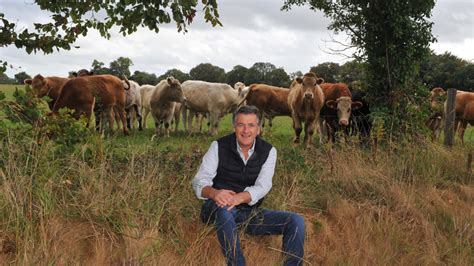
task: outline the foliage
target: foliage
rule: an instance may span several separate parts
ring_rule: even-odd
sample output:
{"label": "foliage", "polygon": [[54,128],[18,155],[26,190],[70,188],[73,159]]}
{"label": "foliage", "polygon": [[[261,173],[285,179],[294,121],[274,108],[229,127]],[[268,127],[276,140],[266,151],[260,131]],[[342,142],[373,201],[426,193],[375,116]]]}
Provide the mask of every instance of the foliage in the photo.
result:
{"label": "foliage", "polygon": [[225,71],[224,69],[217,66],[215,66],[209,63],[202,63],[198,65],[191,69],[189,73],[192,79],[196,80],[200,80],[210,82],[221,82],[219,83],[225,82]]}
{"label": "foliage", "polygon": [[275,65],[271,64],[272,63],[256,62],[252,67],[248,69],[247,73],[245,76],[245,84],[260,83],[266,83],[267,77],[271,71],[275,70],[276,69]]}
{"label": "foliage", "polygon": [[109,68],[105,67],[105,63],[99,61],[95,59],[94,59],[91,65],[91,71],[96,74],[112,74],[112,70]]}
{"label": "foliage", "polygon": [[341,66],[339,71],[340,81],[350,84],[357,81],[360,82],[366,82],[367,80],[366,74],[365,63],[359,62],[359,61],[355,59],[356,60],[349,61],[344,64]]}
{"label": "foliage", "polygon": [[157,83],[162,80],[168,78],[166,77],[172,76],[177,79],[182,83],[187,80],[191,80],[191,76],[189,74],[185,73],[180,70],[176,69],[171,69],[167,71],[156,80],[158,81]]}
{"label": "foliage", "polygon": [[239,82],[243,82],[247,85],[251,85],[246,83],[245,82],[245,76],[247,73],[248,69],[245,67],[241,65],[235,65],[232,70],[226,73],[226,83],[230,84],[232,87],[235,83]]}
{"label": "foliage", "polygon": [[16,83],[16,80],[12,78],[8,77],[9,76],[4,73],[3,74],[0,70],[0,84],[12,84]]}
{"label": "foliage", "polygon": [[13,100],[7,100],[4,94],[0,94],[0,109],[5,115],[6,119],[2,119],[0,126],[1,130],[0,135],[4,135],[9,130],[14,130],[38,141],[44,138],[48,138],[54,140],[56,144],[64,145],[65,149],[71,145],[82,142],[90,134],[89,130],[85,127],[85,121],[82,119],[78,121],[73,118],[69,115],[70,111],[66,109],[61,109],[59,114],[53,115],[48,114],[48,109],[43,100],[36,97],[30,87],[26,85],[25,90],[14,89]]}
{"label": "foliage", "polygon": [[325,62],[312,67],[310,69],[311,72],[316,73],[317,76],[324,79],[325,82],[330,83],[335,83],[340,81],[341,80],[340,75],[341,66],[339,64],[331,62]]}
{"label": "foliage", "polygon": [[[96,29],[102,37],[109,38],[112,27],[117,27],[123,35],[130,34],[138,30],[138,27],[145,27],[155,32],[159,32],[159,26],[175,21],[178,31],[188,32],[186,26],[192,22],[197,10],[198,1],[161,1],[157,2],[126,0],[93,1],[35,0],[34,4],[44,11],[49,13],[51,20],[46,22],[33,23],[34,30],[21,26],[16,22],[9,21],[5,14],[0,13],[0,46],[6,47],[13,44],[20,49],[25,49],[27,53],[42,51],[46,53],[52,53],[54,48],[69,50],[78,37],[87,35],[89,29]],[[221,25],[217,8],[217,0],[202,0],[205,20],[214,26]]]}
{"label": "foliage", "polygon": [[130,76],[130,79],[135,81],[141,85],[148,84],[153,85],[157,84],[159,80],[158,79],[155,74],[151,74],[144,71],[137,71],[139,70],[135,71],[134,72],[132,76]]}
{"label": "foliage", "polygon": [[124,57],[120,57],[115,60],[111,62],[110,61],[109,67],[111,74],[120,77],[124,76],[129,77],[131,74],[129,69],[133,64],[132,60],[130,58]]}
{"label": "foliage", "polygon": [[425,1],[421,0],[412,1],[404,0],[399,1],[369,0],[338,0],[334,1],[318,0],[313,1],[303,0],[287,0],[282,8],[286,10],[290,9],[292,5],[301,5],[308,4],[312,10],[322,10],[332,21],[329,27],[337,33],[346,32],[350,37],[351,43],[357,50],[354,56],[364,58],[367,63],[368,98],[374,110],[383,112],[385,124],[393,126],[395,136],[400,136],[407,128],[416,129],[417,125],[422,125],[421,121],[415,121],[411,120],[410,106],[414,95],[419,95],[421,88],[414,81],[419,63],[428,51],[429,44],[435,40],[431,32],[433,23],[427,20],[431,15],[431,11],[435,4],[434,0]]}
{"label": "foliage", "polygon": [[17,84],[24,84],[24,80],[28,79],[32,79],[30,78],[32,77],[25,72],[23,71],[21,72],[20,72],[14,75],[14,77],[17,82]]}
{"label": "foliage", "polygon": [[445,89],[454,88],[467,91],[474,91],[474,64],[472,63],[457,57],[448,52],[437,56],[434,52],[430,52],[428,56],[425,59],[421,61],[420,68],[420,77],[423,83],[430,89],[437,87],[441,87]]}
{"label": "foliage", "polygon": [[298,77],[302,77],[304,74],[303,75],[302,71],[297,71],[289,74],[290,80],[293,80]]}
{"label": "foliage", "polygon": [[289,76],[285,71],[283,68],[277,68],[269,72],[266,78],[265,83],[273,86],[284,87],[289,88],[290,84],[291,81]]}

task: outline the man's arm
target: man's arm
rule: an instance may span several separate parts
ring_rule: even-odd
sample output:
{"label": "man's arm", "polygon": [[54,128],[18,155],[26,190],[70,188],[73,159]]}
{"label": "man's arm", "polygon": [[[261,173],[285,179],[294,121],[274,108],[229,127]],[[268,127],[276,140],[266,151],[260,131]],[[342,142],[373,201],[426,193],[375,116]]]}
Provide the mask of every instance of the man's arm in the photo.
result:
{"label": "man's arm", "polygon": [[203,193],[203,189],[206,187],[212,188],[213,183],[213,179],[214,179],[217,173],[218,161],[218,145],[217,141],[213,141],[210,147],[204,156],[201,163],[200,167],[193,180],[192,185],[196,195],[200,199],[205,199],[210,198],[208,193]]}
{"label": "man's arm", "polygon": [[276,164],[277,154],[277,150],[273,147],[270,152],[266,161],[263,165],[254,185],[249,187],[246,187],[243,193],[248,192],[251,198],[247,203],[250,205],[254,205],[269,192],[272,186],[272,180],[274,173]]}

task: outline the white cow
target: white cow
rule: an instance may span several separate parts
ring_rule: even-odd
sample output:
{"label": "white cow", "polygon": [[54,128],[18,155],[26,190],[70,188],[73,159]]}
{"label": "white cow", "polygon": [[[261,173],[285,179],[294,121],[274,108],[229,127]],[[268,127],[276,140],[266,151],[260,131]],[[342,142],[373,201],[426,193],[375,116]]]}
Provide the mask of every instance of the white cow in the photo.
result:
{"label": "white cow", "polygon": [[140,87],[140,92],[142,105],[141,114],[142,114],[143,128],[147,128],[147,119],[148,115],[151,111],[150,103],[150,99],[154,89],[155,89],[155,85],[152,85],[146,84],[141,86]]}
{"label": "white cow", "polygon": [[244,98],[245,98],[247,94],[249,91],[250,86],[246,86],[243,82],[236,82],[234,85],[234,89],[238,91],[239,93],[239,97]]}
{"label": "white cow", "polygon": [[127,119],[127,125],[129,129],[135,128],[135,119],[139,120],[138,121],[139,130],[143,130],[142,125],[142,117],[141,113],[142,103],[142,99],[140,91],[140,86],[136,81],[129,80],[130,85],[129,90],[125,90],[126,97],[125,104],[125,108]]}
{"label": "white cow", "polygon": [[164,122],[165,133],[168,138],[169,136],[169,128],[173,119],[176,103],[184,103],[186,100],[180,83],[180,81],[171,76],[159,82],[155,87],[149,101],[152,114],[155,122],[157,134],[161,133],[161,128],[160,124]]}
{"label": "white cow", "polygon": [[[227,84],[221,83],[215,83],[193,80],[188,80],[183,83],[182,86],[184,94],[187,100],[186,107],[183,111],[183,122],[189,133],[192,133],[192,120],[196,112],[199,113],[209,113],[209,119],[210,123],[209,132],[212,135],[217,135],[219,123],[222,117],[230,111],[233,111],[239,104],[242,101],[243,97],[239,97],[239,91],[234,89]],[[186,110],[190,111],[188,116]]]}

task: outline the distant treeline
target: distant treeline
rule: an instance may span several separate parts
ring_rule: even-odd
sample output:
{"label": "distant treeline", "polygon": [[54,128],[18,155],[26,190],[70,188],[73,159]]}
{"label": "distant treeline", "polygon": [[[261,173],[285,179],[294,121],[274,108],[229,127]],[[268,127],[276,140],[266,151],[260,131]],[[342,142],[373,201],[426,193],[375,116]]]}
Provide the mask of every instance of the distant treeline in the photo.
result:
{"label": "distant treeline", "polygon": [[[277,67],[271,63],[265,62],[258,62],[249,68],[239,65],[234,66],[228,73],[223,68],[207,63],[199,64],[186,73],[178,69],[170,69],[160,76],[144,71],[138,71],[130,72],[130,68],[133,64],[132,60],[126,57],[120,57],[110,63],[108,67],[102,62],[94,59],[89,69],[96,74],[111,74],[119,76],[123,74],[141,85],[146,84],[155,84],[168,76],[173,76],[183,82],[189,79],[227,83],[233,86],[236,82],[242,82],[248,85],[254,83],[263,83],[283,87],[289,87],[291,80],[298,76],[302,76],[306,70],[288,73],[281,67]],[[448,52],[439,55],[433,52],[420,63],[419,72],[420,81],[429,89],[436,87],[449,88],[455,88],[467,91],[474,91],[474,64],[468,61],[455,56]],[[327,82],[344,82],[360,88],[364,87],[366,78],[365,63],[354,60],[341,64],[330,62],[325,62],[309,68]],[[11,78],[4,73],[0,74],[0,84],[22,84],[24,80],[37,73],[27,73],[23,71],[16,74]],[[68,72],[71,77],[76,70],[72,70]]]}

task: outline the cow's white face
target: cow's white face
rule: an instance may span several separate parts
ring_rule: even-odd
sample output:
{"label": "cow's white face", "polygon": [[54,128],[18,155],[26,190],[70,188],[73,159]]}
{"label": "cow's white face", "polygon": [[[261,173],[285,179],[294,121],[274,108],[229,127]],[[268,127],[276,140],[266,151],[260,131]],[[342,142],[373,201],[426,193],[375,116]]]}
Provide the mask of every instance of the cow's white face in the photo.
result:
{"label": "cow's white face", "polygon": [[352,110],[355,110],[363,106],[361,102],[352,102],[351,98],[346,96],[345,97],[341,97],[334,101],[331,100],[326,102],[326,106],[330,108],[335,109],[337,110],[338,122],[339,126],[346,126],[349,124],[349,120]]}
{"label": "cow's white face", "polygon": [[173,101],[183,103],[187,102],[185,97],[182,89],[181,84],[178,80],[172,77],[168,77],[167,80],[168,84],[170,87],[171,91],[170,96],[170,100]]}

